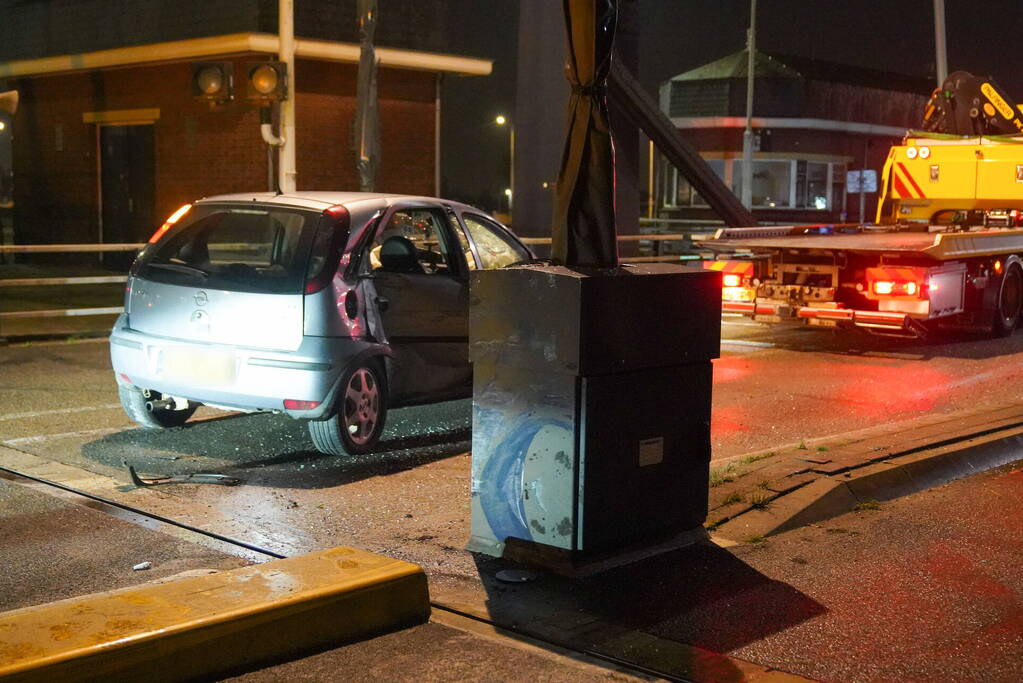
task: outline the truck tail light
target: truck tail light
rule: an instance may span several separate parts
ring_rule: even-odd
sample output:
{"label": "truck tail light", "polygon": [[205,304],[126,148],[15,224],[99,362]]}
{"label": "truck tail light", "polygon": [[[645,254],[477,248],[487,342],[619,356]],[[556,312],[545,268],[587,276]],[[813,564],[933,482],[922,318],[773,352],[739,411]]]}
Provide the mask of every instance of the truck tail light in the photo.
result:
{"label": "truck tail light", "polygon": [[914,281],[874,281],[871,286],[871,291],[875,296],[897,298],[916,297],[925,289],[920,284]]}
{"label": "truck tail light", "polygon": [[925,299],[929,289],[924,283],[929,279],[926,268],[907,266],[883,266],[866,269],[867,289],[868,297],[875,299]]}
{"label": "truck tail light", "polygon": [[741,285],[741,276],[734,273],[724,274],[723,278],[722,283],[724,287],[737,287]]}
{"label": "truck tail light", "polygon": [[181,219],[191,208],[192,204],[187,204],[182,206],[169,216],[166,220],[153,234],[148,241],[149,245],[157,242],[167,231],[171,227]]}

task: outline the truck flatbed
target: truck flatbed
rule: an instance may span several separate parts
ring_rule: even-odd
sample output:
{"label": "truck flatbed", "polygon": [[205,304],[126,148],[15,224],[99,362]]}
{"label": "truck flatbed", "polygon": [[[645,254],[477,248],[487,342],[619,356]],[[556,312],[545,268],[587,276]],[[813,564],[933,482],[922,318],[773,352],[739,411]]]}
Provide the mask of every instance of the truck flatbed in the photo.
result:
{"label": "truck flatbed", "polygon": [[828,231],[820,226],[810,228],[800,227],[734,228],[719,230],[713,239],[705,240],[700,244],[716,251],[757,250],[838,251],[868,254],[916,254],[940,261],[1023,252],[1023,229],[988,229],[964,232],[885,231],[865,228],[860,232]]}

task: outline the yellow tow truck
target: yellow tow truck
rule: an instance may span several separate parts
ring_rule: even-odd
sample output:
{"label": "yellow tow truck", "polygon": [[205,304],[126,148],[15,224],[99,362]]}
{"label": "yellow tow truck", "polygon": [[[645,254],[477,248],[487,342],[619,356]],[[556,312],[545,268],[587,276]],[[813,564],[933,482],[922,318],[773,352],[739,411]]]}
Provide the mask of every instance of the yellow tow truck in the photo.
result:
{"label": "yellow tow truck", "polygon": [[879,334],[924,337],[937,328],[981,329],[1008,336],[1023,318],[1023,114],[992,81],[956,71],[933,93],[923,116],[923,131],[909,131],[902,144],[892,147],[882,174],[882,191],[876,225],[843,224],[722,229],[700,245],[718,254],[716,259],[704,262],[704,267],[723,271],[723,311],[765,322],[793,322],[816,326],[857,328]]}

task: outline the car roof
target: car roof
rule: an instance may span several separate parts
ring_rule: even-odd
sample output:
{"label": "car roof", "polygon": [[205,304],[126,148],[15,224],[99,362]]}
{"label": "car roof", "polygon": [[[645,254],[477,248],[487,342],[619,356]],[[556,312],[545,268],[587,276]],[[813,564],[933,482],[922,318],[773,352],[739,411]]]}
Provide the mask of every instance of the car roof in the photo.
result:
{"label": "car roof", "polygon": [[218,195],[203,198],[196,203],[243,202],[255,202],[321,210],[338,205],[350,207],[356,204],[368,203],[374,206],[389,206],[396,203],[419,200],[430,203],[442,203],[464,209],[479,211],[472,207],[456,202],[424,196],[362,192],[307,191],[278,194],[270,192],[241,193]]}

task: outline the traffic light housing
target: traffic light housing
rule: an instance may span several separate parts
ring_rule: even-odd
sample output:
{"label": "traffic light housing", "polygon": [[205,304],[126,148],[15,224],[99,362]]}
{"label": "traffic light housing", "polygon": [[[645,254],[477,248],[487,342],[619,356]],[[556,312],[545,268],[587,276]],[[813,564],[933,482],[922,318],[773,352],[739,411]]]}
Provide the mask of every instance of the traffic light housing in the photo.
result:
{"label": "traffic light housing", "polygon": [[219,61],[215,62],[192,62],[192,85],[193,97],[213,103],[223,102],[233,100],[233,63],[228,61]]}
{"label": "traffic light housing", "polygon": [[246,62],[247,84],[247,98],[264,106],[288,99],[288,86],[287,67],[286,63],[277,61]]}

